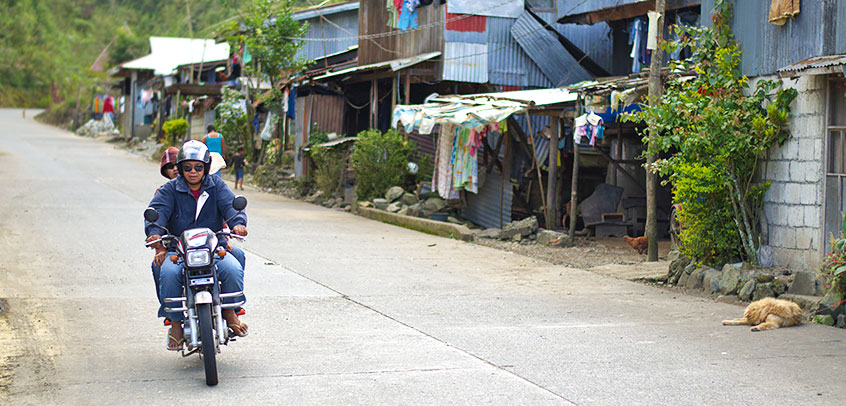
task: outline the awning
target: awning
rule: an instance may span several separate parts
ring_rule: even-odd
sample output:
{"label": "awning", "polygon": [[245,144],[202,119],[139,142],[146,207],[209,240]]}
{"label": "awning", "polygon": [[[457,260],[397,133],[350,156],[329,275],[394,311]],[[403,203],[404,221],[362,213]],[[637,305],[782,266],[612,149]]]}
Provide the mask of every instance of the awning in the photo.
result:
{"label": "awning", "polygon": [[846,76],[846,54],[832,55],[827,56],[811,57],[787,66],[777,70],[779,77],[785,78],[809,75],[834,74],[840,73]]}
{"label": "awning", "polygon": [[[562,16],[557,22],[562,24],[573,23],[583,25],[590,25],[602,22],[622,20],[642,16],[655,9],[655,0],[645,0],[636,2],[594,10],[586,12]],[[665,2],[667,11],[700,6],[701,0],[668,0]]]}
{"label": "awning", "polygon": [[218,44],[213,39],[198,39],[163,37],[150,37],[151,54],[123,63],[109,72],[114,76],[130,70],[148,70],[153,71],[155,75],[170,75],[180,65],[225,60],[229,57],[229,45],[225,43]]}
{"label": "awning", "polygon": [[441,52],[438,51],[419,55],[408,58],[404,58],[387,61],[366,65],[349,68],[315,77],[311,80],[317,81],[335,77],[347,75],[351,74],[388,68],[395,72],[434,58],[440,56]]}
{"label": "awning", "polygon": [[552,88],[521,91],[438,97],[430,103],[418,105],[397,105],[393,112],[392,127],[396,128],[398,123],[402,123],[408,133],[416,129],[422,133],[429,133],[434,124],[451,123],[460,126],[470,128],[501,122],[514,114],[518,114],[537,109],[543,109],[558,104],[576,101],[577,95],[560,88]]}

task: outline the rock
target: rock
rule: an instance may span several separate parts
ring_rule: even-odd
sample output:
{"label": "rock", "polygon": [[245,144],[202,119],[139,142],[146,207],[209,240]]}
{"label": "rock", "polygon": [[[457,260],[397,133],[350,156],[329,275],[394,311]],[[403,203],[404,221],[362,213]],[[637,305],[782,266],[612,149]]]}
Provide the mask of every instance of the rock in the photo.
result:
{"label": "rock", "polygon": [[823,297],[814,296],[796,295],[785,293],[778,298],[791,301],[799,305],[805,312],[817,314],[824,314],[817,311],[820,309],[820,302]]}
{"label": "rock", "polygon": [[667,255],[667,259],[671,262],[681,258],[682,256],[679,250],[671,250]]}
{"label": "rock", "polygon": [[543,245],[548,246],[553,241],[560,242],[559,238],[563,238],[564,234],[552,230],[540,229],[537,234],[537,243]]}
{"label": "rock", "polygon": [[385,210],[392,213],[395,213],[399,212],[402,208],[402,203],[400,202],[393,202],[387,206]]}
{"label": "rock", "polygon": [[783,294],[787,291],[788,286],[786,282],[781,278],[775,278],[772,282],[772,287],[774,292],[776,296],[777,297]]}
{"label": "rock", "polygon": [[417,217],[420,213],[420,205],[419,203],[408,206],[406,214],[410,216]]}
{"label": "rock", "polygon": [[687,282],[687,281],[690,277],[690,274],[686,273],[687,272],[682,272],[677,282],[677,285],[680,286],[685,286]]}
{"label": "rock", "polygon": [[688,289],[703,289],[704,277],[707,269],[711,269],[707,267],[697,267],[690,275],[686,281],[684,286]]}
{"label": "rock", "polygon": [[478,235],[479,237],[484,238],[495,239],[499,238],[499,236],[501,232],[501,230],[497,228],[489,228],[482,230]]}
{"label": "rock", "polygon": [[511,237],[512,241],[519,242],[521,242],[522,238],[522,235],[518,233],[516,234],[515,234]]}
{"label": "rock", "polygon": [[366,201],[364,202],[360,202],[359,205],[360,207],[369,208],[374,207],[374,205],[372,202]]}
{"label": "rock", "polygon": [[397,212],[397,214],[404,215],[408,215],[409,209],[409,207],[405,206]]}
{"label": "rock", "polygon": [[774,276],[770,274],[761,273],[757,273],[755,278],[757,283],[768,283],[773,281],[774,280]]}
{"label": "rock", "polygon": [[722,269],[721,278],[719,282],[719,289],[721,294],[726,295],[732,295],[737,293],[738,288],[740,285],[740,267],[735,264],[725,264]]}
{"label": "rock", "polygon": [[448,216],[447,218],[447,222],[454,224],[462,225],[465,223],[453,216]]}
{"label": "rock", "polygon": [[419,199],[414,194],[410,193],[404,193],[401,198],[402,202],[406,205],[410,206],[415,204],[418,203]]}
{"label": "rock", "polygon": [[743,285],[738,294],[740,300],[746,301],[750,301],[756,289],[756,283],[754,279],[750,279]]}
{"label": "rock", "polygon": [[846,315],[844,314],[842,314],[837,316],[836,327],[841,328],[846,328]]}
{"label": "rock", "polygon": [[686,265],[683,271],[683,273],[690,275],[697,267],[697,265],[693,263]]}
{"label": "rock", "polygon": [[323,191],[318,190],[306,198],[305,201],[308,203],[314,203],[320,199],[323,195]]}
{"label": "rock", "polygon": [[532,216],[521,220],[508,223],[503,229],[500,238],[504,240],[511,239],[518,233],[522,237],[530,235],[538,229],[538,222],[536,217]]}
{"label": "rock", "polygon": [[402,187],[398,186],[394,186],[390,188],[389,188],[385,195],[385,199],[389,202],[394,202],[405,194],[405,190]]}
{"label": "rock", "polygon": [[444,199],[437,197],[432,197],[423,202],[423,209],[430,212],[436,212],[442,209],[446,206]]}
{"label": "rock", "polygon": [[374,199],[373,200],[373,204],[375,208],[380,210],[384,210],[387,208],[388,204],[387,199],[376,198]]}
{"label": "rock", "polygon": [[830,315],[817,315],[813,317],[812,322],[814,323],[821,324],[829,326],[833,326],[835,322],[834,318]]}
{"label": "rock", "polygon": [[721,291],[719,286],[722,276],[722,272],[710,267],[706,269],[705,274],[703,280],[703,289],[709,294],[715,294]]}
{"label": "rock", "polygon": [[683,272],[684,268],[692,262],[688,257],[683,256],[671,261],[669,266],[667,279],[669,283],[675,284]]}
{"label": "rock", "polygon": [[350,205],[343,207],[343,210],[346,212],[351,212],[352,210],[352,206],[348,206]]}
{"label": "rock", "polygon": [[816,295],[816,281],[814,272],[804,271],[799,271],[794,274],[793,282],[788,289],[788,293],[804,295]]}
{"label": "rock", "polygon": [[771,283],[757,283],[757,286],[753,294],[752,300],[754,301],[762,299],[768,297],[775,297],[775,295]]}

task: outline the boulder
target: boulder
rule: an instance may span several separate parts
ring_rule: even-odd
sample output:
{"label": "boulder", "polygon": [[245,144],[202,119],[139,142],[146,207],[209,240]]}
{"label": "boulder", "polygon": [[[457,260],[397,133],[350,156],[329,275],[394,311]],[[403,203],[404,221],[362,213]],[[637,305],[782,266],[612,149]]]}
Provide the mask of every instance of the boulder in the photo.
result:
{"label": "boulder", "polygon": [[478,235],[479,237],[484,238],[495,239],[499,238],[499,236],[502,230],[497,228],[489,228],[482,230]]}
{"label": "boulder", "polygon": [[690,276],[691,275],[685,272],[682,272],[677,282],[677,286],[686,286],[687,281],[689,278]]}
{"label": "boulder", "polygon": [[516,234],[514,234],[511,238],[512,241],[517,242],[521,242],[522,240],[522,235],[518,233]]}
{"label": "boulder", "polygon": [[408,215],[409,209],[409,207],[407,206],[403,206],[397,213],[397,214],[404,215]]}
{"label": "boulder", "polygon": [[393,202],[388,205],[385,210],[392,213],[396,213],[400,211],[403,207],[401,202]]}
{"label": "boulder", "polygon": [[771,284],[773,289],[773,291],[777,297],[783,294],[787,291],[788,285],[783,278],[775,278],[772,282]]}
{"label": "boulder", "polygon": [[420,205],[421,204],[417,203],[416,204],[410,205],[406,208],[408,209],[406,214],[410,216],[416,217],[419,216],[421,209],[420,210]]}
{"label": "boulder", "polygon": [[846,328],[846,315],[842,314],[840,315],[838,315],[836,321],[835,326],[839,328]]}
{"label": "boulder", "polygon": [[690,275],[687,279],[685,283],[685,288],[690,289],[703,289],[704,277],[707,269],[711,269],[708,267],[697,267]]}
{"label": "boulder", "polygon": [[677,250],[671,250],[667,255],[667,259],[670,261],[674,261],[683,257],[683,255]]}
{"label": "boulder", "polygon": [[757,273],[755,277],[757,283],[768,283],[773,281],[775,277],[771,274],[765,273]]}
{"label": "boulder", "polygon": [[738,294],[740,300],[746,301],[750,301],[756,289],[756,283],[754,279],[750,279],[743,285]]}
{"label": "boulder", "polygon": [[719,282],[719,290],[722,295],[731,295],[735,294],[740,286],[740,273],[741,267],[737,264],[725,264],[722,269],[721,278]]}
{"label": "boulder", "polygon": [[431,197],[424,201],[422,206],[425,211],[432,212],[436,212],[442,209],[446,206],[444,199],[437,197]]}
{"label": "boulder", "polygon": [[448,216],[447,218],[447,222],[454,224],[463,225],[464,223],[464,222],[453,216]]}
{"label": "boulder", "polygon": [[834,318],[830,315],[817,315],[813,317],[812,322],[814,323],[821,324],[829,326],[834,326],[835,322]]}
{"label": "boulder", "polygon": [[722,276],[722,272],[713,268],[706,268],[705,274],[703,280],[703,288],[707,294],[715,294],[721,291],[719,286]]}
{"label": "boulder", "polygon": [[401,198],[402,202],[406,205],[410,206],[416,204],[419,200],[416,195],[415,195],[411,193],[404,193]]}
{"label": "boulder", "polygon": [[385,199],[389,202],[393,202],[397,200],[405,194],[405,190],[399,186],[394,186],[389,188],[385,195]]}
{"label": "boulder", "polygon": [[808,271],[799,271],[794,274],[793,282],[788,289],[788,293],[804,295],[815,295],[817,291],[815,273]]}
{"label": "boulder", "polygon": [[387,208],[388,204],[387,199],[376,198],[374,199],[373,200],[373,204],[375,208],[380,210],[384,210]]}
{"label": "boulder", "polygon": [[563,237],[564,234],[552,230],[540,229],[537,234],[537,243],[543,245],[549,245],[553,241],[560,242],[559,238]]}
{"label": "boulder", "polygon": [[321,199],[322,195],[323,197],[323,192],[319,190],[310,195],[311,196],[306,197],[305,202],[312,203],[314,203]]}
{"label": "boulder", "polygon": [[672,260],[669,266],[668,272],[667,279],[670,283],[676,283],[681,275],[685,267],[689,265],[692,261],[687,257],[681,256],[676,259]]}
{"label": "boulder", "polygon": [[752,297],[753,301],[759,300],[768,297],[775,297],[775,295],[771,283],[758,283]]}
{"label": "boulder", "polygon": [[521,220],[508,223],[503,229],[500,235],[500,239],[504,240],[511,239],[516,235],[519,234],[523,237],[527,236],[535,232],[538,228],[538,222],[536,217],[532,216]]}

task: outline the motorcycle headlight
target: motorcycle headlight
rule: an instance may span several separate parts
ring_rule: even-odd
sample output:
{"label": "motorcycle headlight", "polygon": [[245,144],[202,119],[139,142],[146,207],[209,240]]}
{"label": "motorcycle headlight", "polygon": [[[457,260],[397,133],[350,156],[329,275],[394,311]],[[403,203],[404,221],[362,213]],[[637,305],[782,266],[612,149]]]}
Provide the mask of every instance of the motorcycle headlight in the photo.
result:
{"label": "motorcycle headlight", "polygon": [[186,257],[186,264],[191,267],[208,266],[211,262],[211,256],[209,250],[193,250],[187,252]]}

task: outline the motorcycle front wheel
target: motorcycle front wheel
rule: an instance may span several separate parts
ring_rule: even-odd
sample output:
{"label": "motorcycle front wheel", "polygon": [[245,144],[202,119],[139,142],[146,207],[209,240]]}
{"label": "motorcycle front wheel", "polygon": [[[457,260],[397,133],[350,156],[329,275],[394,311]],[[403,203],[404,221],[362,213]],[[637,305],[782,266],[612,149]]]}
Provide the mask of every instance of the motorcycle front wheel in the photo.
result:
{"label": "motorcycle front wheel", "polygon": [[211,304],[199,304],[198,311],[200,337],[202,344],[202,355],[204,366],[207,386],[217,385],[218,381],[218,375],[216,363],[216,341],[213,332],[212,323]]}

